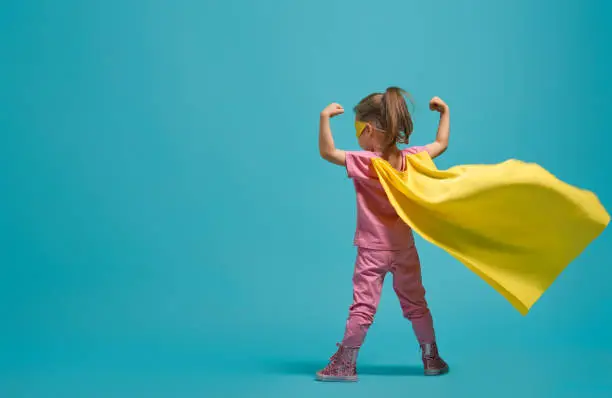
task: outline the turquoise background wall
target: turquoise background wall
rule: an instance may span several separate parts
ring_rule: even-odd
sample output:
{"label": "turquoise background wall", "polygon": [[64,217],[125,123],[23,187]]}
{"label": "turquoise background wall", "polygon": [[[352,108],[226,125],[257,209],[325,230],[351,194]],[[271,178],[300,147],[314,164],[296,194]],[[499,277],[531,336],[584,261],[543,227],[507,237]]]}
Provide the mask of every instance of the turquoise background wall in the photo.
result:
{"label": "turquoise background wall", "polygon": [[[389,285],[385,289],[377,319],[361,355],[362,382],[354,386],[314,384],[312,374],[325,363],[341,336],[351,297],[351,275],[355,252],[351,245],[355,222],[354,192],[343,171],[320,160],[317,148],[318,113],[331,101],[350,108],[365,95],[396,84],[410,91],[416,101],[414,145],[434,139],[437,117],[426,108],[434,94],[448,101],[452,114],[451,148],[437,164],[495,163],[510,158],[537,162],[565,181],[596,192],[607,209],[612,208],[609,101],[612,91],[610,46],[612,6],[606,1],[355,1],[74,1],[0,1],[0,331],[0,396],[7,397],[341,396],[434,396],[541,397],[608,396],[612,390],[612,305],[609,231],[567,269],[526,318],[521,316],[479,278],[441,251],[419,239],[425,282],[443,352],[454,372],[434,380],[418,377],[419,350]],[[332,122],[338,147],[356,149],[350,114]]]}

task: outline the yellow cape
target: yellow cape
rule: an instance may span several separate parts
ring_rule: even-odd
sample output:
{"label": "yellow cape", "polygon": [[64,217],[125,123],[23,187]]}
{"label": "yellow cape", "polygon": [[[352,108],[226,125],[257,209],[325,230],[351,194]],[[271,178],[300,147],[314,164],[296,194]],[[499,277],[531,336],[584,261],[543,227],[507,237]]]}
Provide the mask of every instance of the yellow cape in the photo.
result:
{"label": "yellow cape", "polygon": [[538,165],[511,160],[495,165],[477,165],[457,166],[444,171],[439,170],[426,152],[407,156],[407,169],[403,172],[397,171],[387,161],[377,158],[372,160],[373,166],[390,201],[401,218],[425,239],[445,250],[482,278],[507,299],[524,316],[568,264],[578,256],[608,225],[611,218],[594,194],[562,182]]}

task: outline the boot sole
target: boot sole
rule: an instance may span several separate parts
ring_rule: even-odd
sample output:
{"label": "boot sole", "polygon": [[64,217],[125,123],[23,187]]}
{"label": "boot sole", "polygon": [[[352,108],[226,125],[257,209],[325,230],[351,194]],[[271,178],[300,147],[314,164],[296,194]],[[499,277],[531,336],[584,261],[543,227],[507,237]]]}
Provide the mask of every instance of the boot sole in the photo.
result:
{"label": "boot sole", "polygon": [[317,374],[316,375],[316,380],[322,382],[357,382],[358,380],[357,376],[328,376]]}
{"label": "boot sole", "polygon": [[425,376],[440,376],[445,374],[449,372],[449,368],[448,366],[443,369],[439,370],[425,370],[424,372]]}

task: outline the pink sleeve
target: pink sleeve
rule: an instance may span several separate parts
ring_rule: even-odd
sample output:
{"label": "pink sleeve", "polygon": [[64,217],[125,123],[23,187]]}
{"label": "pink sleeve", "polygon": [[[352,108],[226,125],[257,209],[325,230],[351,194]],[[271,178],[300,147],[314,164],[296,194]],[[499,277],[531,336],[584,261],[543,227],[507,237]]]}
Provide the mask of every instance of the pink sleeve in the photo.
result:
{"label": "pink sleeve", "polygon": [[411,155],[426,151],[426,147],[424,146],[413,146],[415,147],[410,147],[403,150],[402,152],[407,155]]}
{"label": "pink sleeve", "polygon": [[365,151],[350,151],[346,153],[346,166],[348,177],[352,179],[362,179],[377,178],[372,168],[371,159],[377,155],[373,153]]}

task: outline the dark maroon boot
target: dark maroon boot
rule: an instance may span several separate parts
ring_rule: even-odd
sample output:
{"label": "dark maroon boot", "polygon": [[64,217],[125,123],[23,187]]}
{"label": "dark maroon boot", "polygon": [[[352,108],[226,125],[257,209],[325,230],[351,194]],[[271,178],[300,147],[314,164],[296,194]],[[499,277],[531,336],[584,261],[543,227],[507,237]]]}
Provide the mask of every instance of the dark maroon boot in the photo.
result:
{"label": "dark maroon boot", "polygon": [[436,343],[430,344],[421,344],[422,358],[424,366],[424,372],[426,376],[436,376],[444,374],[448,372],[449,368],[445,361],[440,357]]}

